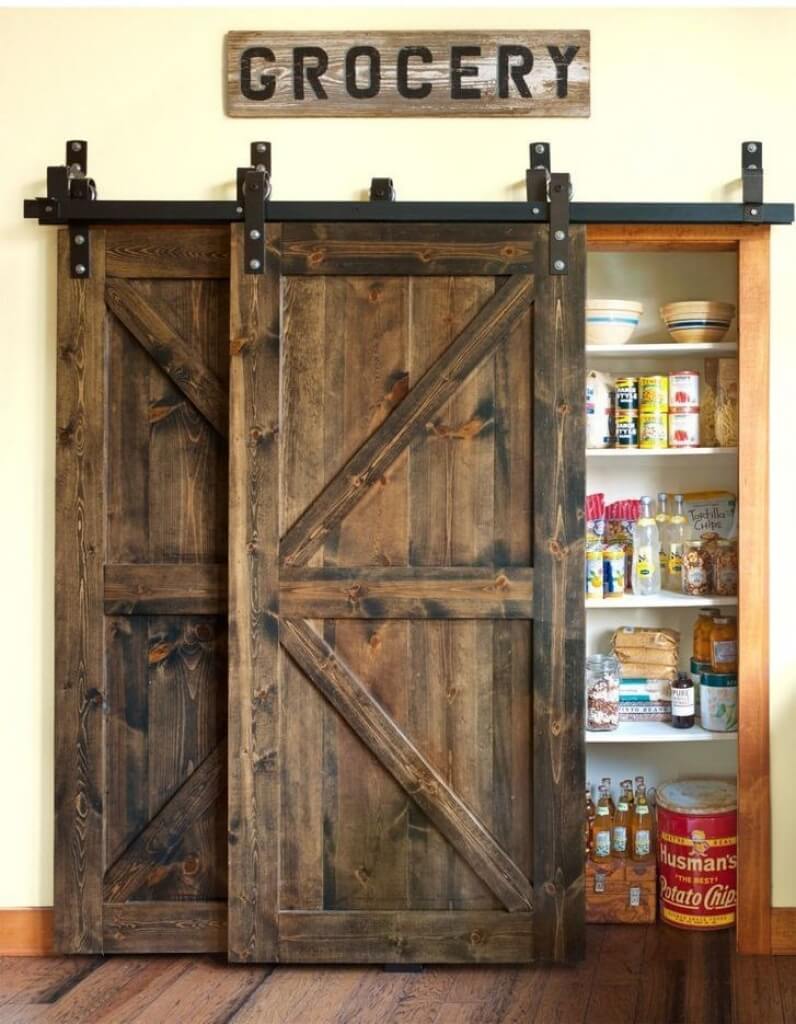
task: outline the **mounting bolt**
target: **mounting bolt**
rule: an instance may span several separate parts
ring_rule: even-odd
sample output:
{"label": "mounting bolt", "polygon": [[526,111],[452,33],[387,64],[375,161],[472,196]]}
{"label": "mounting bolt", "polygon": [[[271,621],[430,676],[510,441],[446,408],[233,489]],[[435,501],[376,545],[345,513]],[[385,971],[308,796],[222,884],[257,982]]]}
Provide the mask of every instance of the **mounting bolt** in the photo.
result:
{"label": "mounting bolt", "polygon": [[261,237],[261,232],[257,229],[252,229],[249,233],[249,238],[253,240],[259,240]]}
{"label": "mounting bolt", "polygon": [[553,265],[556,271],[562,271],[565,269],[566,265],[565,261],[561,260],[556,260]]}
{"label": "mounting bolt", "polygon": [[251,259],[249,262],[249,268],[254,271],[259,270],[261,266],[260,260],[256,259]]}
{"label": "mounting bolt", "polygon": [[535,152],[540,154],[544,153],[545,149],[544,145],[540,143],[537,143],[534,148]]}
{"label": "mounting bolt", "polygon": [[265,165],[263,164],[257,164],[254,169],[261,172],[265,172],[267,169]]}
{"label": "mounting bolt", "polygon": [[750,208],[749,212],[751,216],[756,216],[760,213],[757,207],[753,207],[751,208]]}
{"label": "mounting bolt", "polygon": [[757,151],[757,144],[753,142],[749,142],[746,147],[748,152],[753,153]]}
{"label": "mounting bolt", "polygon": [[76,234],[73,240],[75,245],[83,245],[85,242],[85,236],[81,234]]}
{"label": "mounting bolt", "polygon": [[73,141],[70,146],[71,151],[75,152],[79,152],[83,149],[81,143],[77,141]]}
{"label": "mounting bolt", "polygon": [[539,207],[538,206],[534,206],[533,208],[532,206],[532,214],[535,215],[539,215],[541,211]]}
{"label": "mounting bolt", "polygon": [[267,148],[266,144],[262,142],[256,144],[256,151],[260,153],[266,152]]}
{"label": "mounting bolt", "polygon": [[83,276],[86,272],[86,268],[84,264],[77,263],[74,268],[76,274]]}
{"label": "mounting bolt", "polygon": [[46,205],[44,209],[46,213],[52,213],[54,208],[50,205]]}
{"label": "mounting bolt", "polygon": [[554,236],[555,240],[560,241],[564,240],[566,236],[565,232],[559,229],[554,232]]}
{"label": "mounting bolt", "polygon": [[243,207],[239,206],[236,206],[236,213],[241,214],[243,213]]}
{"label": "mounting bolt", "polygon": [[259,183],[256,181],[251,181],[248,186],[249,190],[254,192],[259,190]]}

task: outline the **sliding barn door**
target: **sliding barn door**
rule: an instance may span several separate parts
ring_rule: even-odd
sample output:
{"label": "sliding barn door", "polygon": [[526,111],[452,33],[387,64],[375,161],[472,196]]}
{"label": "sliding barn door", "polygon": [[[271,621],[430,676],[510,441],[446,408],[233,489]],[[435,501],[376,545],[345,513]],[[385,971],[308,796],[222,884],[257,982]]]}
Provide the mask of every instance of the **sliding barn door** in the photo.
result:
{"label": "sliding barn door", "polygon": [[149,952],[226,950],[226,809],[227,629],[226,620],[229,229],[135,227],[91,229],[91,276],[85,280],[70,279],[68,233],[59,238],[56,541],[56,718],[55,935],[59,952]]}
{"label": "sliding barn door", "polygon": [[229,956],[234,960],[314,962],[509,962],[578,958],[583,940],[583,613],[582,550],[584,489],[583,370],[584,237],[574,228],[569,276],[550,277],[546,225],[269,225],[265,276],[244,275],[241,230],[234,228],[231,279]]}

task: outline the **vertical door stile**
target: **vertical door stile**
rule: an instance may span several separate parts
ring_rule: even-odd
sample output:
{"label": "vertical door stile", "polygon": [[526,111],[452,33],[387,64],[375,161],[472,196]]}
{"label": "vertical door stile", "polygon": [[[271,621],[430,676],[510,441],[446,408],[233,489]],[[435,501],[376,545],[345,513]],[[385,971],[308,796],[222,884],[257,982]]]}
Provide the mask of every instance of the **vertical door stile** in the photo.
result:
{"label": "vertical door stile", "polygon": [[585,614],[583,600],[583,568],[585,484],[585,436],[582,412],[585,371],[585,228],[571,227],[568,275],[547,275],[548,227],[537,233],[536,294],[534,323],[533,504],[534,531],[533,716],[534,941],[536,958],[569,962],[583,957],[585,937],[584,910],[583,799],[585,765],[583,700]]}
{"label": "vertical door stile", "polygon": [[229,662],[230,717],[229,722],[229,959],[233,961],[273,961],[277,959],[277,904],[280,824],[279,820],[278,565],[279,539],[279,470],[280,252],[281,226],[268,225],[265,275],[244,274],[242,225],[232,226],[230,325],[231,351],[230,377]]}
{"label": "vertical door stile", "polygon": [[104,708],[103,569],[105,557],[104,314],[105,264],[105,231],[91,231],[92,261],[90,279],[70,278],[68,230],[62,230],[58,239],[58,296],[57,329],[58,359],[56,473],[55,653],[55,808],[54,935],[56,951],[72,953],[99,953],[103,952],[102,917],[104,854]]}

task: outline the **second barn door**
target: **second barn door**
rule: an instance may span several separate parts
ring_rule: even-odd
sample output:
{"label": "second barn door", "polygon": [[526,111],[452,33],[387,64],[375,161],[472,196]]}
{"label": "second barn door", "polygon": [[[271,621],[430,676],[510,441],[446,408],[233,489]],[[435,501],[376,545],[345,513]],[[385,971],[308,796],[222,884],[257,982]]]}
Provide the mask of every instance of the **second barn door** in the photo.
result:
{"label": "second barn door", "polygon": [[573,229],[569,275],[550,277],[547,226],[524,224],[269,224],[265,276],[244,274],[240,228],[234,228],[231,282],[229,869],[229,956],[233,960],[313,962],[505,962],[578,958],[583,940],[582,531],[584,434],[582,421],[584,253],[583,229]]}

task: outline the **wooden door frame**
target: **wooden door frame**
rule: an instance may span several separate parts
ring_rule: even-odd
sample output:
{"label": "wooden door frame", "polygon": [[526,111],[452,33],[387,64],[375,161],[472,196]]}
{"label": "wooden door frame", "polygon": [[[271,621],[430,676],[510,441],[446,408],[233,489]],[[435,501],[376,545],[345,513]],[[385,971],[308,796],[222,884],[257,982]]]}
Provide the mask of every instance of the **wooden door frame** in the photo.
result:
{"label": "wooden door frame", "polygon": [[[275,666],[280,642],[279,503],[268,499],[279,471],[280,274],[292,257],[280,244],[282,225],[269,224],[265,276],[244,274],[243,226],[232,226],[231,301],[229,592],[229,958],[238,961],[296,960],[305,949],[309,959],[357,960],[350,912],[322,912],[343,944],[312,946],[312,931],[322,915],[297,911],[279,915],[279,689]],[[534,348],[533,433],[548,440],[533,447],[533,656],[533,875],[533,956],[538,959],[577,960],[584,955],[585,921],[582,822],[578,807],[585,774],[582,691],[585,612],[582,599],[583,507],[585,500],[585,428],[581,411],[585,364],[584,331],[585,272],[550,276],[548,225],[527,225],[534,247],[535,292],[534,331],[543,324],[549,344]],[[479,914],[453,913],[387,911],[397,930],[413,938],[408,945],[369,943],[363,958],[440,960],[445,954],[442,931],[478,933]],[[337,254],[346,273],[411,273],[431,260],[439,262],[435,273],[506,274],[505,260],[518,258],[513,249],[469,255],[467,267],[448,265],[444,246],[430,258],[427,244],[436,226],[423,224],[401,228],[410,238],[429,232],[418,261],[412,251],[396,262],[407,241],[378,240],[386,260],[353,271],[344,254]],[[572,266],[585,267],[585,228],[571,227]],[[305,935],[279,937],[278,918],[282,915],[291,929],[310,929]],[[509,931],[527,914],[501,914]],[[455,243],[458,232],[448,224],[444,236]],[[283,646],[289,646],[289,632],[283,624]],[[427,932],[433,916],[439,930]]]}
{"label": "wooden door frame", "polygon": [[769,260],[770,228],[766,225],[737,224],[705,225],[589,225],[586,244],[591,252],[665,251],[737,253],[738,265],[739,409],[738,497],[739,501],[739,651],[738,816],[738,877],[737,944],[739,953],[763,955],[771,952],[771,826],[769,698],[769,552],[768,529],[769,497]]}

